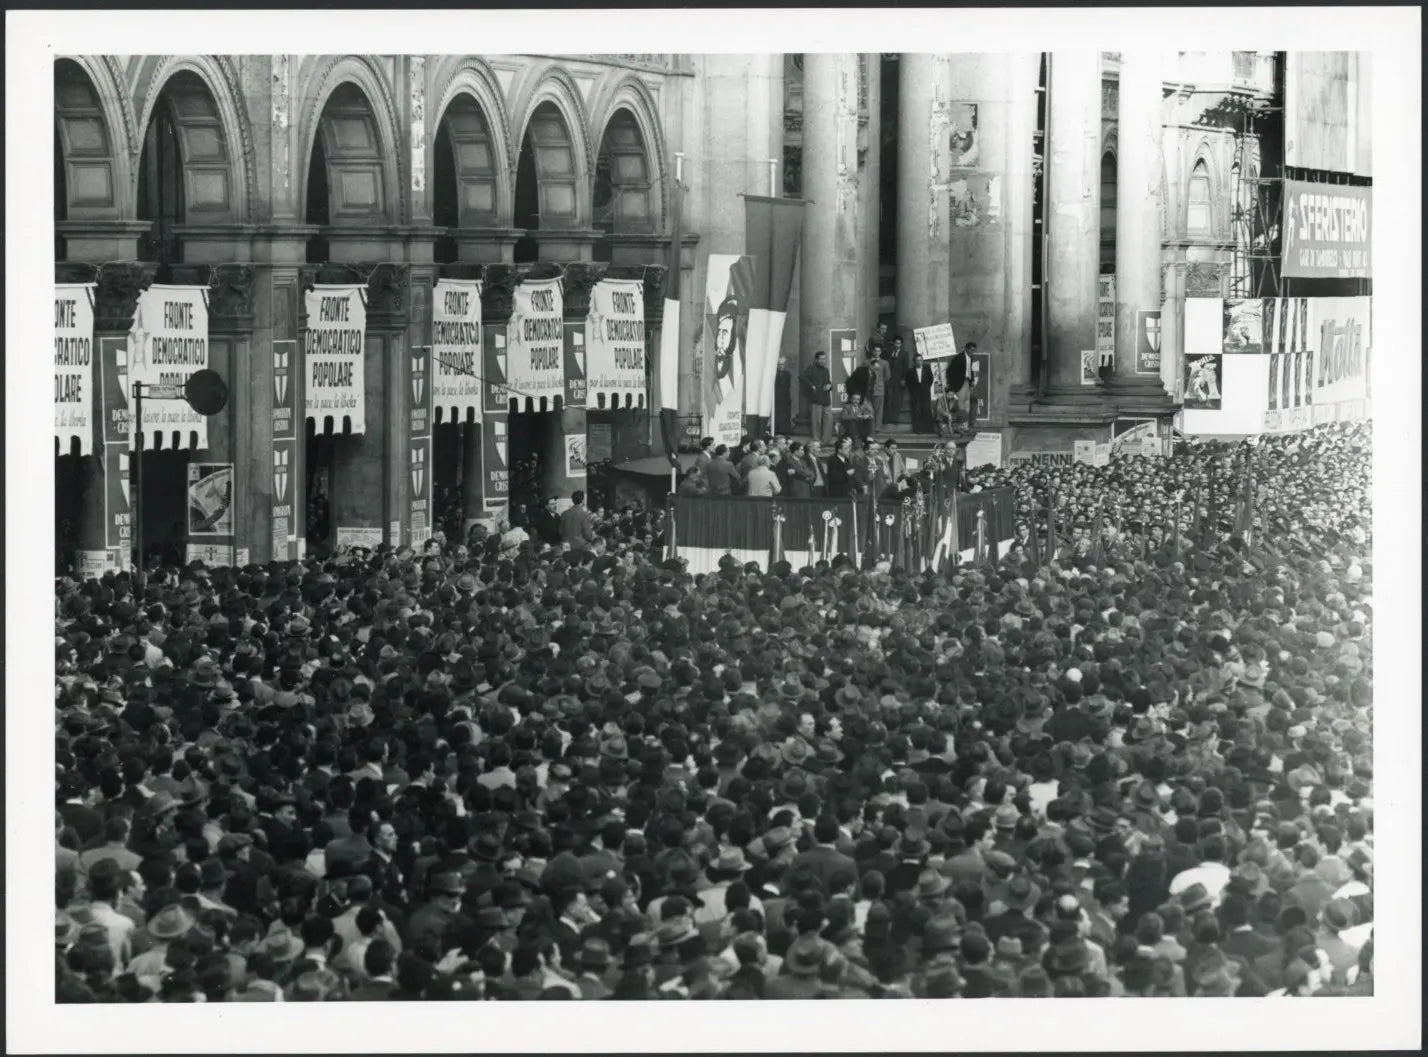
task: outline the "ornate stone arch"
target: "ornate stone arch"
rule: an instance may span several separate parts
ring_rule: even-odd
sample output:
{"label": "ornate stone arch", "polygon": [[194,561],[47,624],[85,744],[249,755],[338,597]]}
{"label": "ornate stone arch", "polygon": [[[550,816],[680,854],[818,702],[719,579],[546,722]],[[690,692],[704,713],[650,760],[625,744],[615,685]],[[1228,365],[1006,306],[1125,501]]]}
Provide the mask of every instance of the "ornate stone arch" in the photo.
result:
{"label": "ornate stone arch", "polygon": [[304,63],[299,75],[300,95],[304,102],[300,111],[296,173],[296,203],[306,202],[309,167],[324,110],[333,92],[345,84],[351,84],[364,96],[375,126],[384,178],[382,192],[385,214],[391,224],[408,223],[407,197],[404,192],[409,174],[392,88],[383,72],[371,56],[325,56],[312,63]]}
{"label": "ornate stone arch", "polygon": [[658,107],[653,94],[646,83],[633,74],[626,73],[609,87],[598,92],[593,106],[592,143],[597,155],[609,124],[619,109],[627,110],[633,116],[643,141],[654,192],[653,201],[658,204],[659,214],[654,218],[656,232],[664,232],[669,212],[670,195],[669,178],[669,158]]}
{"label": "ornate stone arch", "polygon": [[[84,184],[68,175],[65,185],[69,196],[66,212],[71,219],[89,218],[127,220],[135,216],[135,203],[128,189],[137,169],[133,110],[117,60],[111,57],[83,56],[61,56],[56,59],[56,78],[61,78],[70,70],[77,70],[85,84],[76,79],[76,87],[87,89],[87,98],[56,99],[56,131],[68,168],[79,160],[73,155],[76,136],[82,137],[85,146],[81,151],[94,169],[89,175],[107,185],[104,192],[92,194],[92,202],[77,202],[74,197]],[[87,124],[83,131],[77,126]]]}
{"label": "ornate stone arch", "polygon": [[513,155],[517,160],[533,117],[543,104],[551,104],[562,118],[569,138],[575,169],[573,184],[576,198],[575,221],[577,226],[589,225],[591,209],[591,184],[594,168],[594,157],[590,141],[588,115],[578,87],[568,72],[552,63],[533,73],[526,82],[531,87],[520,89],[512,103],[511,112],[520,116],[511,141],[514,151]]}
{"label": "ornate stone arch", "polygon": [[495,218],[498,225],[508,227],[512,222],[516,160],[519,144],[512,142],[510,119],[499,81],[485,62],[475,57],[450,56],[441,58],[435,82],[439,87],[436,97],[438,101],[428,149],[428,172],[432,172],[437,133],[451,106],[462,96],[472,99],[485,120],[493,153],[492,167],[496,190]]}
{"label": "ornate stone arch", "polygon": [[[257,186],[256,159],[251,126],[231,57],[184,55],[180,56],[152,56],[142,61],[139,83],[147,85],[139,114],[139,150],[162,94],[176,76],[189,72],[203,84],[212,105],[212,113],[204,114],[200,99],[190,115],[190,133],[199,132],[210,117],[220,131],[223,154],[218,167],[226,170],[230,188],[225,194],[230,207],[218,219],[239,223],[250,222],[255,216],[253,197]],[[183,136],[185,175],[192,175],[195,162],[189,153],[194,145]],[[136,165],[130,195],[137,199],[138,173]],[[213,176],[214,166],[201,167]],[[180,116],[180,126],[187,124]]]}

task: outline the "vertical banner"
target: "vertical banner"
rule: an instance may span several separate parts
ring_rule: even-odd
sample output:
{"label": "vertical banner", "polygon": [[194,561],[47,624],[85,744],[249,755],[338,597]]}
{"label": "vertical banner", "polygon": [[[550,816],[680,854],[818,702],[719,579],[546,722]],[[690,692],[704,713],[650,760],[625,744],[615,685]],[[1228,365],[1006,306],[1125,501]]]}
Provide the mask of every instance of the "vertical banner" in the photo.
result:
{"label": "vertical banner", "polygon": [[[191,374],[208,367],[208,287],[154,285],[141,292],[136,305],[129,343],[129,370],[131,382],[183,387]],[[144,421],[138,425],[145,435],[145,447],[163,447],[166,440],[175,447],[207,448],[207,417],[192,409],[184,400],[153,400],[144,401]]]}
{"label": "vertical banner", "polygon": [[758,420],[753,429],[763,432],[773,421],[777,368],[793,275],[800,248],[805,205],[802,200],[745,195],[745,253],[753,263],[755,276],[747,309],[745,412]]}
{"label": "vertical banner", "polygon": [[1159,376],[1161,370],[1161,325],[1162,315],[1160,310],[1137,312],[1135,364],[1135,374]]}
{"label": "vertical banner", "polygon": [[968,366],[970,375],[969,382],[970,393],[968,410],[970,421],[973,425],[989,423],[991,416],[991,353],[977,352],[970,355]]}
{"label": "vertical banner", "polygon": [[95,438],[94,407],[94,284],[57,284],[55,288],[54,403],[54,426],[60,454],[69,454],[74,439],[78,439],[80,456],[94,453]]}
{"label": "vertical banner", "polygon": [[432,529],[432,481],[434,470],[432,463],[432,436],[434,389],[433,348],[417,346],[408,353],[408,387],[411,400],[409,419],[408,465],[410,544],[417,548],[430,537]]}
{"label": "vertical banner", "polygon": [[588,397],[588,353],[590,341],[589,333],[594,327],[589,319],[581,321],[565,321],[564,326],[563,349],[563,369],[564,377],[563,410],[586,409]]}
{"label": "vertical banner", "polygon": [[1115,291],[1116,281],[1114,275],[1100,275],[1097,281],[1097,314],[1095,348],[1099,362],[1114,362],[1115,348]]}
{"label": "vertical banner", "polygon": [[[856,331],[852,329],[830,329],[829,334],[829,368],[835,401],[835,408],[848,400],[847,382],[858,366],[857,359],[858,355]],[[934,372],[936,376],[943,372]]]}
{"label": "vertical banner", "polygon": [[616,280],[604,279],[595,285],[591,293],[589,324],[588,370],[590,406],[602,409],[640,407],[646,404],[644,300],[643,283],[638,280]]}
{"label": "vertical banner", "polygon": [[564,398],[565,384],[563,365],[564,326],[562,285],[559,279],[521,281],[515,288],[512,315],[507,327],[506,382],[518,411],[553,411],[557,397]]}
{"label": "vertical banner", "polygon": [[715,445],[724,444],[732,449],[740,442],[745,408],[746,346],[754,274],[752,261],[746,256],[712,254],[707,258],[704,324],[704,415],[706,435],[713,436]]}
{"label": "vertical banner", "polygon": [[1222,354],[1212,354],[1200,356],[1187,356],[1185,370],[1186,385],[1183,405],[1185,409],[1204,410],[1219,410],[1221,406]]}
{"label": "vertical banner", "polygon": [[298,528],[294,512],[296,508],[295,497],[298,491],[297,438],[298,375],[296,370],[297,340],[287,339],[273,341],[273,386],[272,434],[273,442],[271,552],[273,561],[288,561],[294,559]]}
{"label": "vertical banner", "polygon": [[108,568],[121,569],[130,567],[132,544],[128,479],[131,424],[127,359],[127,338],[107,337],[99,340],[100,362],[101,433],[103,446],[105,492],[104,537]]}
{"label": "vertical banner", "polygon": [[482,460],[483,492],[486,510],[499,510],[507,507],[509,500],[509,463],[508,412],[486,413],[481,426],[483,443]]}
{"label": "vertical banner", "polygon": [[479,281],[438,279],[433,296],[432,350],[433,369],[431,373],[432,407],[439,410],[445,423],[480,419],[482,407],[483,340],[481,286]]}
{"label": "vertical banner", "polygon": [[344,419],[353,434],[365,433],[365,361],[366,285],[318,285],[305,293],[307,328],[304,337],[304,387],[306,416],[313,418],[318,432],[324,432],[326,419],[330,419],[333,431],[344,431]]}
{"label": "vertical banner", "polygon": [[483,326],[483,365],[481,386],[483,394],[482,413],[508,412],[510,399],[507,345],[508,328],[506,324]]}

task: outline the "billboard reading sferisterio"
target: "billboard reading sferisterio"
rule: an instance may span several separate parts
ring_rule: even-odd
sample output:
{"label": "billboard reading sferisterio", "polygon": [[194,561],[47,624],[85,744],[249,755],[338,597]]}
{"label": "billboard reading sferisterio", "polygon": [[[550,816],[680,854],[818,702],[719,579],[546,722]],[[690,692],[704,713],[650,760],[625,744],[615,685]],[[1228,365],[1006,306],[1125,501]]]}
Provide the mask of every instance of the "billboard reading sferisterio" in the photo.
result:
{"label": "billboard reading sferisterio", "polygon": [[1284,203],[1283,278],[1371,278],[1371,188],[1362,186],[1333,185],[1286,179]]}

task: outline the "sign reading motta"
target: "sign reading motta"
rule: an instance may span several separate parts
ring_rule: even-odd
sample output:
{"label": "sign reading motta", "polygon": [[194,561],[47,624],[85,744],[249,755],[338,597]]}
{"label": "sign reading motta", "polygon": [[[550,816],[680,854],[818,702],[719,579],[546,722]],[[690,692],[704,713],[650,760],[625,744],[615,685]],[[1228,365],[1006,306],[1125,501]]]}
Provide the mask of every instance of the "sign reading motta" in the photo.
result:
{"label": "sign reading motta", "polygon": [[318,285],[306,293],[306,331],[304,337],[304,367],[306,415],[313,418],[320,433],[325,418],[332,417],[334,430],[342,431],[344,417],[350,420],[351,433],[365,433],[365,363],[366,287],[362,285]]}
{"label": "sign reading motta", "polygon": [[1311,278],[1371,278],[1371,188],[1310,183],[1294,180],[1285,180],[1283,276]]}

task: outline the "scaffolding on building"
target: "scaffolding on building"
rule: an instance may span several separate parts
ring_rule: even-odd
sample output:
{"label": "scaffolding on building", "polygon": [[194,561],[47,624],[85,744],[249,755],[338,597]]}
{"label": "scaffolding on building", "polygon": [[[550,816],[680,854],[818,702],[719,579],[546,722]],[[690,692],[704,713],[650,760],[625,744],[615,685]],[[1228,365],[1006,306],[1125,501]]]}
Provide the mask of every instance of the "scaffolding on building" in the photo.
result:
{"label": "scaffolding on building", "polygon": [[1282,229],[1284,178],[1284,55],[1276,52],[1272,95],[1268,98],[1253,95],[1239,96],[1231,128],[1235,141],[1231,171],[1233,259],[1229,296],[1234,299],[1282,296]]}

